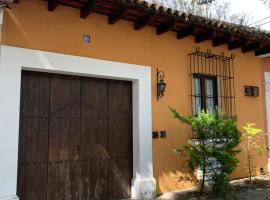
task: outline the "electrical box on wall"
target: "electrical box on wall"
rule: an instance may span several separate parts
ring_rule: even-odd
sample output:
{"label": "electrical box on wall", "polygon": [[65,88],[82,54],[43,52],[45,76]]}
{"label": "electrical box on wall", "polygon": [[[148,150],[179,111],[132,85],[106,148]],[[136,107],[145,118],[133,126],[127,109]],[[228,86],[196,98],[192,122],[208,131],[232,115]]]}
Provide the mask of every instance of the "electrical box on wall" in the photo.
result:
{"label": "electrical box on wall", "polygon": [[256,97],[260,96],[259,95],[259,87],[255,86],[247,86],[243,87],[245,88],[245,96]]}

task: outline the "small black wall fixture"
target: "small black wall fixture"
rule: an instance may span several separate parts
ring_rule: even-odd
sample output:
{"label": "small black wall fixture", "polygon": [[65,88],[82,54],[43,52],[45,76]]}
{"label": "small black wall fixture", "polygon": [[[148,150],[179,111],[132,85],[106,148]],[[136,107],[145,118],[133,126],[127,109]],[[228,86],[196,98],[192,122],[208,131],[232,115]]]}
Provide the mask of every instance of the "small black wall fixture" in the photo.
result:
{"label": "small black wall fixture", "polygon": [[160,131],[160,138],[166,138],[167,136],[167,132],[163,130],[164,131]]}
{"label": "small black wall fixture", "polygon": [[245,96],[258,97],[259,95],[259,87],[255,86],[246,86],[244,87],[245,89]]}
{"label": "small black wall fixture", "polygon": [[157,68],[157,100],[158,100],[163,96],[164,96],[165,91],[166,87],[166,84],[164,80],[165,76],[165,73],[163,71],[159,71]]}
{"label": "small black wall fixture", "polygon": [[159,138],[159,135],[157,131],[153,131],[152,133],[152,137],[155,139]]}

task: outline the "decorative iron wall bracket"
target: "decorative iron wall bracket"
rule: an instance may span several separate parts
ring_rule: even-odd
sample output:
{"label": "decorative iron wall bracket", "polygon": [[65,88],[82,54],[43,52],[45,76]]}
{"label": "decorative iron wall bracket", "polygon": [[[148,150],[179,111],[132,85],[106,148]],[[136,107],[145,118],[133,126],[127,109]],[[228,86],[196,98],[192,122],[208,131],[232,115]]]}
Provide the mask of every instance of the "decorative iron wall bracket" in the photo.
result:
{"label": "decorative iron wall bracket", "polygon": [[166,84],[164,80],[165,77],[165,73],[163,71],[159,71],[157,68],[157,100],[158,100],[162,97],[163,97],[165,92],[166,86]]}

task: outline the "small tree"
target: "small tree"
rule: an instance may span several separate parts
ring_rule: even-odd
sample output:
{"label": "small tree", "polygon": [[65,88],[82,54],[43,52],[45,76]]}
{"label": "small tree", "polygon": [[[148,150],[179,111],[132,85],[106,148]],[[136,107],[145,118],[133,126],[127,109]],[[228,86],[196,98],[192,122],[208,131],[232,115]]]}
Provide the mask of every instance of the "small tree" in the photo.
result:
{"label": "small tree", "polygon": [[179,10],[196,15],[205,17],[208,19],[214,19],[231,23],[237,24],[243,26],[248,25],[249,23],[252,19],[251,14],[246,12],[235,13],[231,13],[231,1],[227,0],[173,0],[174,3],[167,4],[178,8],[179,8]]}
{"label": "small tree", "polygon": [[[239,151],[234,149],[240,142],[240,133],[237,128],[235,119],[228,119],[216,109],[213,114],[206,112],[199,113],[198,116],[184,116],[180,114],[174,109],[170,108],[171,111],[176,119],[191,126],[194,136],[194,140],[174,151],[181,152],[185,152],[188,158],[188,162],[190,169],[194,172],[198,168],[200,168],[202,172],[202,178],[200,182],[200,194],[202,195],[205,187],[206,177],[209,173],[211,180],[206,180],[211,184],[213,193],[217,195],[222,195],[225,199],[231,191],[232,192],[229,182],[229,176],[236,168],[238,160],[235,156]],[[230,197],[231,200],[234,197]]]}
{"label": "small tree", "polygon": [[256,128],[254,123],[248,123],[242,128],[245,130],[243,134],[242,132],[242,141],[241,146],[243,150],[245,158],[247,162],[247,166],[249,178],[250,182],[252,179],[252,178],[254,171],[255,166],[254,165],[253,158],[254,152],[260,153],[266,150],[265,145],[261,144],[261,142],[263,138],[263,132],[261,129],[257,128]]}

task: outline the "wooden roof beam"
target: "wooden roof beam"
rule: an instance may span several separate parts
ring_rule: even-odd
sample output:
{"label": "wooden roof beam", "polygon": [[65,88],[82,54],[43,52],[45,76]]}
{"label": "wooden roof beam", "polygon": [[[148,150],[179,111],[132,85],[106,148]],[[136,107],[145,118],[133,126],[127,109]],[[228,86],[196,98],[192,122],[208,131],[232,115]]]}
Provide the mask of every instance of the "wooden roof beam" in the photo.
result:
{"label": "wooden roof beam", "polygon": [[119,8],[114,12],[109,15],[108,22],[109,24],[113,24],[120,20],[126,13],[127,9],[127,8],[126,6],[122,6]]}
{"label": "wooden roof beam", "polygon": [[247,43],[246,39],[242,39],[238,40],[232,39],[228,44],[228,50],[233,50],[241,47],[246,45],[246,41]]}
{"label": "wooden roof beam", "polygon": [[213,30],[207,30],[207,31],[200,33],[195,33],[195,43],[200,43],[204,41],[209,40],[213,38]]}
{"label": "wooden roof beam", "polygon": [[270,53],[270,45],[266,46],[265,46],[259,49],[255,50],[255,55],[258,56],[259,56]]}
{"label": "wooden roof beam", "polygon": [[93,12],[94,8],[95,9],[97,5],[97,0],[88,0],[88,2],[81,8],[80,13],[80,17],[84,19],[87,18],[90,13]]}
{"label": "wooden roof beam", "polygon": [[242,53],[246,53],[252,51],[253,51],[260,48],[261,46],[260,42],[256,42],[254,43],[250,43],[244,46],[243,45],[241,49]]}
{"label": "wooden roof beam", "polygon": [[168,22],[165,22],[158,26],[157,27],[156,31],[157,35],[160,35],[165,33],[176,27],[176,23],[174,19],[171,19],[173,20],[169,20]]}
{"label": "wooden roof beam", "polygon": [[48,0],[48,11],[54,11],[58,5],[59,4],[59,0]]}
{"label": "wooden roof beam", "polygon": [[212,46],[215,47],[225,44],[231,41],[231,36],[229,35],[225,35],[223,36],[214,36],[212,42]]}
{"label": "wooden roof beam", "polygon": [[191,27],[187,27],[182,29],[178,31],[177,32],[177,39],[181,39],[188,36],[193,35],[195,31],[195,29],[192,25]]}
{"label": "wooden roof beam", "polygon": [[135,30],[139,30],[143,28],[150,23],[151,23],[151,22],[153,19],[153,14],[147,13],[149,14],[147,14],[144,16],[137,19],[134,24],[134,28]]}

